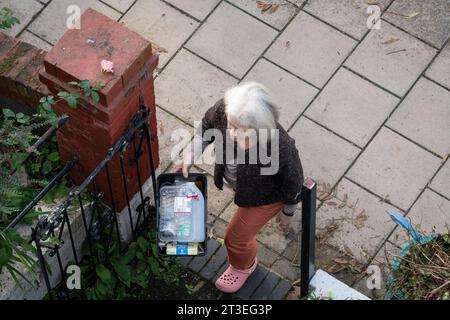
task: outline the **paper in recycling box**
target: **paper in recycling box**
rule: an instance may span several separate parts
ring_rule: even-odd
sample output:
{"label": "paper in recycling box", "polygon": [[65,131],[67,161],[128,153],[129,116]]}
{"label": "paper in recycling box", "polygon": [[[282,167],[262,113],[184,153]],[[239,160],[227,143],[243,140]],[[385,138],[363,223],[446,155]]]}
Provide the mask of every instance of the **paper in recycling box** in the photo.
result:
{"label": "paper in recycling box", "polygon": [[207,232],[206,228],[207,216],[207,180],[206,175],[197,173],[190,173],[187,179],[180,173],[159,174],[157,181],[157,204],[156,208],[157,216],[157,228],[158,250],[159,254],[164,256],[171,255],[183,256],[202,255],[206,255],[207,243]]}

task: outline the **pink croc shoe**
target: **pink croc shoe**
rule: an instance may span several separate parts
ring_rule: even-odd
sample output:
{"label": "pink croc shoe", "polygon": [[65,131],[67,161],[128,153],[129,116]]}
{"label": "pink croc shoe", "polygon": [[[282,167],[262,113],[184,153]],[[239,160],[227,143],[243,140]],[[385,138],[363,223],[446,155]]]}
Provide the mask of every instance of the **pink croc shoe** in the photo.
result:
{"label": "pink croc shoe", "polygon": [[256,257],[253,265],[249,268],[244,270],[238,269],[230,265],[228,267],[224,273],[216,280],[215,285],[220,291],[227,293],[234,293],[238,291],[243,285],[247,279],[253,272],[256,269],[258,262]]}

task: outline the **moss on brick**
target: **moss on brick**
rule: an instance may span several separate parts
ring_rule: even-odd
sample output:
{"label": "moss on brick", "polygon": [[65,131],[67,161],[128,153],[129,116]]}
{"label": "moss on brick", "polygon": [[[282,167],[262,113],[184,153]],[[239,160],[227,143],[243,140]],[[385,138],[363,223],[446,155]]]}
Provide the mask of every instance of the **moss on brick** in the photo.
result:
{"label": "moss on brick", "polygon": [[14,53],[14,54],[10,56],[1,63],[0,64],[0,74],[4,74],[5,72],[10,70],[14,63],[20,56],[20,54],[16,53]]}
{"label": "moss on brick", "polygon": [[20,58],[26,55],[29,51],[34,49],[36,50],[33,46],[24,42],[20,42],[18,46],[15,49],[13,54],[12,54],[3,61],[0,65],[0,74],[5,74],[6,71],[10,71],[15,65],[15,62]]}

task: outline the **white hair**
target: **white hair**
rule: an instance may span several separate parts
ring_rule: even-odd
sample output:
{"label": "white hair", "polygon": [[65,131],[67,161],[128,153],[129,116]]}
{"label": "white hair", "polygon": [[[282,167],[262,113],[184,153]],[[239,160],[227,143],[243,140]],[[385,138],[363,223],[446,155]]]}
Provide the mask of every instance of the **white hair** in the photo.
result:
{"label": "white hair", "polygon": [[227,115],[232,117],[238,126],[243,128],[262,129],[276,129],[277,124],[279,117],[279,112],[276,104],[267,88],[260,83],[252,82],[247,82],[226,90],[224,99],[225,103],[225,111]]}

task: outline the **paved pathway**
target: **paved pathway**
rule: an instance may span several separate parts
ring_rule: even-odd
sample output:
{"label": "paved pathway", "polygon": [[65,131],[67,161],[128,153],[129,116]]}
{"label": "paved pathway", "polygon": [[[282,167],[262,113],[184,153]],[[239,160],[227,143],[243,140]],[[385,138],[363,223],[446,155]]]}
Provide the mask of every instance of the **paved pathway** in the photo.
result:
{"label": "paved pathway", "polygon": [[[0,0],[0,6],[8,6],[20,16],[22,24],[7,32],[48,50],[64,32],[68,6],[74,4],[84,9],[90,6],[131,28],[153,42],[160,53],[161,62],[155,78],[162,170],[171,170],[170,151],[176,141],[171,140],[172,129],[183,128],[192,131],[193,120],[200,120],[204,112],[230,87],[242,81],[253,80],[265,83],[275,94],[281,106],[281,123],[297,141],[306,174],[319,181],[317,265],[370,297],[382,297],[383,290],[367,290],[365,270],[368,265],[375,264],[381,266],[385,280],[389,261],[407,239],[389,219],[388,212],[398,210],[428,231],[446,232],[450,221],[450,65],[450,6],[448,0],[375,0],[382,16],[379,30],[369,30],[366,24],[368,3],[364,0],[277,0],[279,7],[273,12],[269,9],[264,14],[253,0]],[[281,276],[284,281],[292,282],[299,278],[297,247],[299,228],[287,237],[281,235],[271,222],[258,236],[260,262]],[[198,169],[209,173],[210,224],[215,238],[223,238],[225,228],[235,209],[232,191],[228,188],[221,192],[214,189],[212,181],[212,166],[202,165]],[[260,287],[284,283],[277,276],[270,274]],[[202,273],[209,270],[191,262],[190,267]],[[224,252],[223,246],[217,253],[222,261]],[[267,269],[261,268],[261,274],[266,274]]]}

